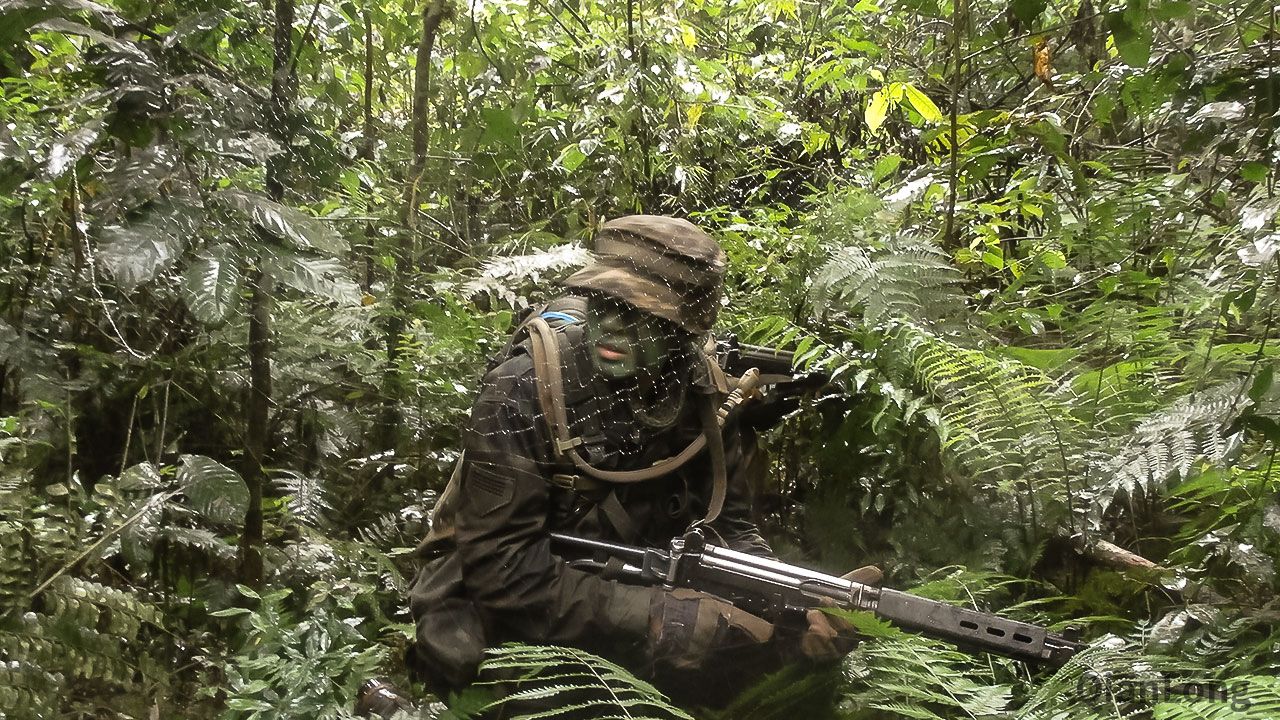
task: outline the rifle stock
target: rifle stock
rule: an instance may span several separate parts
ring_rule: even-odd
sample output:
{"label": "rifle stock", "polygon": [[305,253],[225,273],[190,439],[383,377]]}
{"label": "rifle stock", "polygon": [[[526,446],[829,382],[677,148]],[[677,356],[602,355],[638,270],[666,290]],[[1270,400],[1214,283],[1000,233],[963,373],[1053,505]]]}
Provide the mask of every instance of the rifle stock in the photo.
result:
{"label": "rifle stock", "polygon": [[751,612],[776,621],[791,613],[802,613],[810,608],[833,606],[847,610],[868,611],[900,628],[952,643],[964,649],[978,650],[1026,661],[1060,666],[1085,646],[1068,637],[1051,633],[1046,628],[936,601],[895,590],[871,586],[777,561],[707,544],[697,529],[673,540],[669,551],[629,546],[555,533],[551,537],[560,547],[594,556],[569,561],[572,566],[603,571],[607,564],[608,570],[634,582],[673,588],[689,588],[719,596]]}

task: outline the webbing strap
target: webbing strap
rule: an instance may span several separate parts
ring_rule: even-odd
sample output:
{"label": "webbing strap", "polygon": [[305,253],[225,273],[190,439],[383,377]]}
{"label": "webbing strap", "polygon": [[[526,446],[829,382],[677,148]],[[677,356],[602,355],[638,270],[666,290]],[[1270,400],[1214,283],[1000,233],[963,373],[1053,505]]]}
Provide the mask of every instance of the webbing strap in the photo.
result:
{"label": "webbing strap", "polygon": [[727,492],[727,468],[721,426],[717,421],[715,405],[711,397],[707,397],[705,402],[700,404],[700,412],[703,428],[703,437],[707,438],[713,480],[712,493],[705,516],[694,524],[695,526],[710,525],[717,519],[723,507]]}
{"label": "webbing strap", "polygon": [[[554,332],[542,317],[533,317],[528,323],[533,366],[540,405],[549,430],[554,454],[559,457],[566,457],[582,472],[597,479],[615,483],[633,483],[652,479],[674,472],[695,456],[705,447],[709,448],[713,480],[711,497],[706,515],[695,525],[709,525],[719,517],[727,494],[727,467],[721,430],[722,418],[718,418],[713,394],[706,396],[700,406],[703,432],[678,454],[642,469],[623,471],[602,470],[590,465],[577,449],[583,439],[571,437],[564,399],[563,381],[558,342]],[[632,522],[611,491],[602,509],[619,533],[626,533]],[[611,498],[622,516],[616,519],[608,506]],[[755,388],[746,388],[748,393]]]}
{"label": "webbing strap", "polygon": [[620,502],[615,491],[611,490],[599,505],[601,510],[620,538],[625,543],[633,543],[639,536],[639,531],[630,515]]}
{"label": "webbing strap", "polygon": [[581,438],[571,437],[564,397],[562,369],[560,364],[558,343],[553,330],[540,316],[529,320],[532,359],[540,404],[550,435],[555,455],[569,459],[583,473],[603,481],[626,484],[649,480],[674,472],[698,454],[707,444],[706,433],[701,434],[680,452],[649,467],[632,470],[603,470],[590,465],[575,448],[583,443]]}

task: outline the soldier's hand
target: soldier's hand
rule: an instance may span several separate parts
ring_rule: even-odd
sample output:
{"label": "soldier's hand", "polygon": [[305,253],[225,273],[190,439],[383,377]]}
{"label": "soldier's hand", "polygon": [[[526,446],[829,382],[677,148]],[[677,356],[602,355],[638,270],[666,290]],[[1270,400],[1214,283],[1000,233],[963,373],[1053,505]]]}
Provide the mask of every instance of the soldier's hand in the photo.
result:
{"label": "soldier's hand", "polygon": [[801,656],[811,661],[820,662],[838,660],[854,650],[860,642],[855,629],[843,619],[818,608],[807,610],[805,619],[809,627],[802,632],[796,645],[796,649]]}
{"label": "soldier's hand", "polygon": [[[839,616],[831,614],[820,608],[812,608],[806,612],[805,620],[808,626],[801,634],[795,645],[796,651],[803,657],[816,662],[836,660],[843,657],[854,650],[860,642],[856,628]],[[884,575],[878,567],[869,565],[857,569],[843,576],[844,579],[867,585],[879,586]],[[835,602],[826,601],[821,604],[825,607],[835,607]]]}
{"label": "soldier's hand", "polygon": [[650,610],[650,640],[654,661],[677,669],[695,669],[703,665],[717,652],[763,647],[772,641],[775,629],[773,624],[708,594],[686,589],[678,589],[654,594]]}

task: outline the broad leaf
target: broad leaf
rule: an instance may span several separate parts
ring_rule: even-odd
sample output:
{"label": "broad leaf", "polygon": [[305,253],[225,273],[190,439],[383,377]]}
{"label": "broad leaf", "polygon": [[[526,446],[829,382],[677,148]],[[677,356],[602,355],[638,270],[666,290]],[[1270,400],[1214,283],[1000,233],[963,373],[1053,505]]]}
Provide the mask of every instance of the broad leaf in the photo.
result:
{"label": "broad leaf", "polygon": [[184,292],[189,308],[196,317],[205,323],[216,324],[225,321],[238,305],[243,285],[243,276],[240,265],[240,259],[234,249],[228,246],[221,246],[202,253],[184,274]]}
{"label": "broad leaf", "polygon": [[199,208],[174,202],[163,202],[152,205],[147,215],[138,221],[107,227],[102,232],[103,244],[99,250],[98,261],[112,276],[121,289],[129,291],[154,278],[173,263],[185,249],[201,223],[202,213]]}
{"label": "broad leaf", "polygon": [[63,174],[69,168],[73,167],[78,160],[85,155],[89,148],[97,138],[101,130],[102,121],[100,118],[80,127],[58,140],[51,149],[46,165],[45,175],[47,179],[55,179]]}
{"label": "broad leaf", "polygon": [[886,120],[889,108],[889,99],[884,91],[876,91],[872,97],[865,113],[865,119],[868,129],[872,134],[876,133]]}
{"label": "broad leaf", "polygon": [[329,258],[309,258],[282,249],[274,249],[263,256],[263,265],[277,280],[298,290],[346,305],[358,305],[362,299],[358,286],[347,276],[347,272],[340,260]]}
{"label": "broad leaf", "polygon": [[132,43],[117,38],[79,23],[59,18],[53,18],[37,24],[36,29],[46,30],[83,37],[106,46],[112,50],[142,59],[147,59],[145,53]]}
{"label": "broad leaf", "polygon": [[88,12],[103,19],[111,15],[111,11],[102,5],[84,0],[0,0],[0,47],[8,48],[27,29],[40,22],[52,18],[62,17],[82,12]]}
{"label": "broad leaf", "polygon": [[1152,34],[1149,24],[1150,20],[1146,0],[1130,0],[1126,9],[1106,13],[1106,24],[1113,37],[1117,51],[1126,64],[1135,68],[1145,68],[1151,58]]}
{"label": "broad leaf", "polygon": [[208,457],[199,455],[183,455],[177,477],[179,485],[192,509],[212,521],[229,524],[238,524],[243,521],[250,500],[248,487],[240,475],[224,465]]}
{"label": "broad leaf", "polygon": [[564,147],[555,163],[560,166],[568,173],[573,173],[587,159],[587,155],[582,151],[577,143],[573,143]]}
{"label": "broad leaf", "polygon": [[1032,25],[1044,11],[1047,5],[1047,0],[1012,0],[1011,5],[1014,15],[1023,23],[1027,25]]}
{"label": "broad leaf", "polygon": [[486,144],[500,143],[519,151],[521,147],[519,127],[514,118],[514,111],[510,108],[481,108],[480,113],[484,127],[480,142]]}
{"label": "broad leaf", "polygon": [[146,203],[156,197],[160,185],[180,167],[178,155],[174,149],[158,143],[140,151],[135,151],[130,158],[121,160],[105,179],[105,189],[92,200],[91,207],[96,215],[111,218],[122,212],[127,212]]}
{"label": "broad leaf", "polygon": [[904,86],[905,97],[915,111],[921,115],[926,122],[933,123],[940,123],[943,118],[941,111],[930,98],[911,84],[907,82]]}
{"label": "broad leaf", "polygon": [[216,194],[219,198],[268,233],[302,249],[312,249],[334,255],[341,255],[348,251],[348,244],[323,221],[295,209],[282,205],[262,196],[237,190],[224,190]]}
{"label": "broad leaf", "polygon": [[216,10],[196,14],[186,17],[176,24],[165,37],[162,45],[167,48],[191,36],[205,32],[218,26],[225,15],[223,11]]}

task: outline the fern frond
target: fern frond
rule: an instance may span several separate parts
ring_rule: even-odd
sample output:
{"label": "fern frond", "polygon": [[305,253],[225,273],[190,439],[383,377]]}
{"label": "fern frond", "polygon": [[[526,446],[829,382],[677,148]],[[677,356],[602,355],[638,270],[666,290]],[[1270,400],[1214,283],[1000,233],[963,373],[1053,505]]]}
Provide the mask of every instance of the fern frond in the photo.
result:
{"label": "fern frond", "polygon": [[1230,425],[1250,403],[1240,399],[1240,384],[1232,382],[1181,399],[1166,409],[1148,416],[1127,436],[1120,441],[1119,446],[1111,455],[1095,460],[1090,469],[1090,486],[1087,494],[1092,500],[1092,515],[1095,519],[1106,513],[1118,497],[1126,497],[1141,493],[1150,495],[1163,489],[1171,479],[1187,477],[1197,462],[1221,463],[1238,445],[1239,437],[1227,434]]}
{"label": "fern frond", "polygon": [[944,422],[944,448],[977,471],[999,471],[1015,477],[1031,474],[1061,475],[1072,471],[1081,426],[1070,410],[1071,391],[1067,384],[1059,383],[1033,367],[1008,358],[994,357],[982,351],[965,348],[913,325],[901,325],[889,339],[908,360],[916,382],[940,404]]}
{"label": "fern frond", "polygon": [[1154,717],[1159,720],[1270,720],[1280,716],[1280,679],[1272,676],[1247,675],[1221,683],[1206,683],[1202,686],[1197,684],[1196,689],[1205,688],[1204,698],[1193,695],[1171,694],[1154,708]]}
{"label": "fern frond", "polygon": [[810,299],[818,317],[826,317],[833,311],[861,308],[862,319],[870,325],[892,317],[921,321],[937,317],[939,310],[963,305],[955,288],[962,276],[950,263],[948,257],[937,247],[924,241],[898,238],[879,250],[856,246],[839,248],[819,271],[810,288]]}
{"label": "fern frond", "polygon": [[335,511],[328,498],[326,490],[320,479],[287,470],[279,470],[280,476],[273,479],[273,484],[278,492],[285,496],[289,512],[308,526],[321,527],[326,516]]}
{"label": "fern frond", "polygon": [[[498,712],[515,720],[548,720],[583,717],[643,720],[692,720],[691,716],[672,704],[650,684],[636,677],[618,665],[581,650],[561,647],[510,644],[488,650],[475,689],[488,688],[494,690],[495,698],[484,706],[484,712]],[[471,714],[464,708],[454,707],[465,717]]]}

